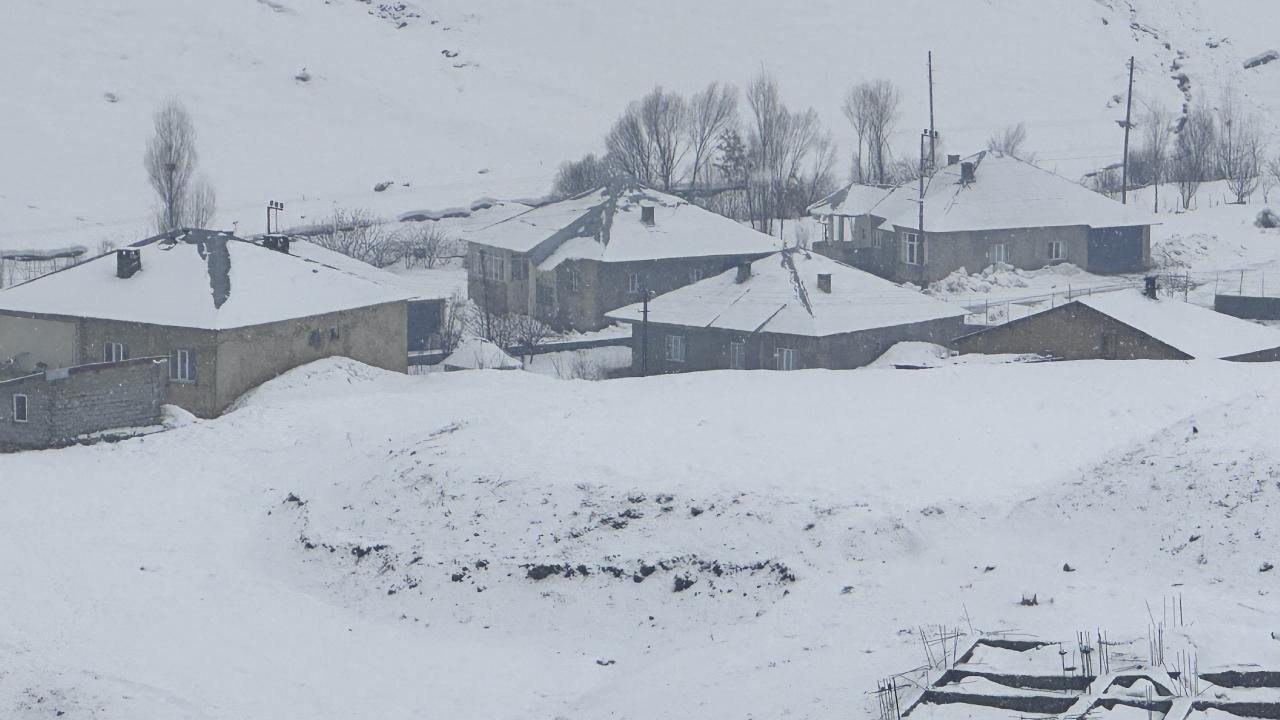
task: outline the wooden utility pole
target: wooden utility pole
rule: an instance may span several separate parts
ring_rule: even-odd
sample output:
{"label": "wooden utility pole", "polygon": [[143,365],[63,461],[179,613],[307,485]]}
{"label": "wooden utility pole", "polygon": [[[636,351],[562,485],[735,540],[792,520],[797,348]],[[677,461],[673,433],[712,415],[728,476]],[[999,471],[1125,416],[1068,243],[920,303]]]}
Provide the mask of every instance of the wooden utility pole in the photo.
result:
{"label": "wooden utility pole", "polygon": [[647,377],[648,336],[648,323],[650,292],[645,288],[642,292],[641,355],[641,377]]}
{"label": "wooden utility pole", "polygon": [[929,120],[930,145],[929,150],[929,167],[931,171],[936,168],[936,134],[934,122],[934,101],[933,88],[932,65],[932,52],[929,50],[927,63],[928,67],[928,74]]}
{"label": "wooden utility pole", "polygon": [[1122,204],[1127,204],[1128,171],[1129,157],[1130,131],[1132,127],[1131,117],[1133,93],[1134,57],[1129,58],[1129,73],[1126,115],[1124,123],[1124,148],[1122,178]]}

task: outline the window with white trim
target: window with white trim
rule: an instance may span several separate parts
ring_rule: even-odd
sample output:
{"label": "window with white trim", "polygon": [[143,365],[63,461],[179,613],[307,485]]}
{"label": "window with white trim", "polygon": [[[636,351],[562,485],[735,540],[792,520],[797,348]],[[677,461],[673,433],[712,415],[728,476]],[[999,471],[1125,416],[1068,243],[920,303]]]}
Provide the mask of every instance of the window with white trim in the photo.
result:
{"label": "window with white trim", "polygon": [[502,282],[506,280],[505,260],[504,256],[487,253],[481,253],[482,265],[481,272],[483,279],[492,282]]}
{"label": "window with white trim", "polygon": [[28,396],[25,394],[14,394],[12,397],[12,421],[18,423],[24,423],[28,422]]}
{"label": "window with white trim", "polygon": [[641,292],[641,277],[639,273],[629,273],[627,280],[627,292],[633,294],[637,294]]}
{"label": "window with white trim", "polygon": [[690,278],[691,282],[697,282],[701,281],[704,277],[704,270],[700,268],[696,268],[690,271]]}
{"label": "window with white trim", "polygon": [[903,232],[902,239],[902,262],[912,265],[921,265],[923,261],[923,245],[918,233],[910,232]]}
{"label": "window with white trim", "polygon": [[684,362],[686,349],[684,336],[678,335],[666,335],[665,340],[665,360],[672,362]]}
{"label": "window with white trim", "polygon": [[988,261],[990,264],[1001,263],[1008,263],[1008,247],[1006,243],[998,243],[990,245],[988,253]]}
{"label": "window with white trim", "polygon": [[729,342],[729,369],[746,369],[746,349],[745,342],[739,341]]}
{"label": "window with white trim", "polygon": [[795,370],[797,366],[796,350],[788,348],[777,348],[775,351],[775,356],[776,370],[785,371]]}
{"label": "window with white trim", "polygon": [[1049,246],[1048,251],[1050,261],[1066,259],[1066,252],[1065,243],[1062,241],[1055,240],[1049,242]]}
{"label": "window with white trim", "polygon": [[169,377],[171,381],[182,383],[194,383],[196,379],[196,368],[194,351],[186,349],[177,349],[170,352],[169,359]]}
{"label": "window with white trim", "polygon": [[570,267],[569,271],[569,288],[571,292],[579,292],[581,288],[581,283],[580,270],[576,267]]}
{"label": "window with white trim", "polygon": [[117,342],[109,341],[104,344],[103,362],[116,362],[128,359],[128,353],[127,346]]}

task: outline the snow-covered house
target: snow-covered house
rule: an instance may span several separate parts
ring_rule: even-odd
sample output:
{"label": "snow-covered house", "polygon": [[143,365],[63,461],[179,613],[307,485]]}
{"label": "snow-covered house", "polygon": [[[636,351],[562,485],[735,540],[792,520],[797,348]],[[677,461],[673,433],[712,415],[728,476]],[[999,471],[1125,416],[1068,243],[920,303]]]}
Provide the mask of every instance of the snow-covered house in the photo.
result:
{"label": "snow-covered house", "polygon": [[779,249],[778,240],[675,197],[633,184],[616,184],[565,200],[545,205],[466,234],[469,245],[468,293],[472,301],[495,312],[529,314],[560,330],[590,331],[606,326],[605,312],[638,300],[643,290],[662,294]]}
{"label": "snow-covered house", "polygon": [[930,283],[962,268],[973,273],[999,262],[1028,270],[1059,263],[1072,263],[1096,274],[1139,272],[1150,264],[1150,215],[1131,206],[1126,206],[1064,178],[1013,157],[993,152],[982,152],[962,160],[956,155],[926,180],[922,228],[919,184],[914,182],[887,190],[867,185],[850,185],[809,208],[822,227],[822,239],[813,246],[819,252],[898,282]]}
{"label": "snow-covered house", "polygon": [[870,363],[898,341],[918,341],[945,344],[962,333],[965,309],[906,288],[810,251],[792,249],[778,252],[653,299],[648,305],[647,323],[642,304],[635,304],[607,313],[609,318],[633,324],[633,370],[645,366],[652,374],[718,369],[749,369],[854,368]]}
{"label": "snow-covered house", "polygon": [[1133,289],[1085,296],[1051,309],[958,338],[953,345],[962,353],[1032,353],[1067,360],[1094,359],[1220,359],[1238,361],[1280,361],[1280,331],[1220,313],[1179,299],[1151,298]]}
{"label": "snow-covered house", "polygon": [[162,235],[16,286],[0,291],[0,358],[25,371],[144,357],[168,357],[168,401],[203,417],[217,416],[244,392],[293,367],[325,357],[346,356],[377,367],[406,371],[406,291],[219,232],[187,229]]}

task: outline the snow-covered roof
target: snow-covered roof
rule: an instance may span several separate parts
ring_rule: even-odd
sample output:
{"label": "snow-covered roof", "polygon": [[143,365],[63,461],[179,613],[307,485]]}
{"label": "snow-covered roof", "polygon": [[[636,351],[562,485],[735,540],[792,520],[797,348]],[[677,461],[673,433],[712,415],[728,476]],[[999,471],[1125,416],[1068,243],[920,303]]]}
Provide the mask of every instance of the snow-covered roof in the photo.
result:
{"label": "snow-covered roof", "polygon": [[495,344],[489,341],[478,338],[470,338],[459,345],[443,362],[446,367],[461,369],[499,369],[504,370],[519,369],[523,366],[521,362],[508,354]]}
{"label": "snow-covered roof", "polygon": [[[730,219],[691,204],[680,198],[631,184],[603,188],[566,200],[541,206],[494,224],[466,233],[464,237],[474,243],[530,254],[543,270],[550,269],[568,259],[592,259],[604,262],[626,262],[669,258],[761,254],[779,250],[780,241]],[[643,206],[653,207],[653,225],[642,222]]]}
{"label": "snow-covered roof", "polygon": [[[962,163],[942,167],[927,181],[925,196],[925,232],[953,232],[1038,227],[1085,226],[1096,228],[1127,227],[1153,224],[1155,220],[1147,212],[1122,204],[1060,176],[1013,157],[994,152],[982,152],[963,160],[975,165],[974,181],[961,184]],[[892,191],[868,212],[886,218],[890,224],[911,229],[919,227],[918,186],[906,183]]]}
{"label": "snow-covered roof", "polygon": [[1117,291],[1078,298],[1077,302],[1107,315],[1197,359],[1222,359],[1280,347],[1280,331],[1176,299],[1149,299],[1137,291]]}
{"label": "snow-covered roof", "polygon": [[290,244],[290,254],[335,268],[377,283],[400,289],[410,295],[412,300],[426,300],[447,299],[460,289],[465,289],[465,269],[439,266],[428,271],[424,269],[401,273],[375,267],[367,263],[319,245],[309,240],[295,239]]}
{"label": "snow-covered roof", "polygon": [[[791,249],[757,259],[751,265],[751,277],[737,283],[737,268],[657,297],[649,302],[649,320],[657,323],[698,327],[710,327],[746,332],[768,332],[808,336],[825,336],[966,315],[966,309],[897,285],[876,276],[811,252]],[[627,322],[641,321],[641,305],[635,304],[607,313],[606,317]],[[817,289],[817,279],[819,274],[831,274],[831,293]]]}
{"label": "snow-covered roof", "polygon": [[852,183],[828,196],[808,208],[809,214],[818,216],[835,215],[854,217],[865,215],[890,193],[891,188],[875,185]]}
{"label": "snow-covered roof", "polygon": [[117,278],[117,253],[109,253],[85,262],[0,291],[0,310],[104,319],[206,329],[236,328],[404,300],[411,296],[403,290],[331,266],[261,246],[228,234],[193,229],[158,237],[133,246],[139,253],[142,268],[129,278]]}

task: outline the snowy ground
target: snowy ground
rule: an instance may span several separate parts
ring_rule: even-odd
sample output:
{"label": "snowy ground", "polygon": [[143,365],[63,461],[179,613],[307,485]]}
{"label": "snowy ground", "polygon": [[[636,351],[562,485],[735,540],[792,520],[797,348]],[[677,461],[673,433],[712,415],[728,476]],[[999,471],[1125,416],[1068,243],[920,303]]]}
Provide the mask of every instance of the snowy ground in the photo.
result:
{"label": "snowy ground", "polygon": [[[1272,431],[1280,416],[1280,368],[1212,362],[1099,362],[960,366],[921,371],[721,372],[597,383],[557,381],[527,373],[472,372],[405,377],[334,359],[302,368],[258,390],[229,416],[118,444],[0,456],[0,523],[8,530],[0,559],[0,713],[7,717],[194,718],[867,717],[876,678],[922,663],[915,627],[929,622],[1068,638],[1079,628],[1103,627],[1114,637],[1145,632],[1148,607],[1180,592],[1189,626],[1171,634],[1170,645],[1194,641],[1202,666],[1230,662],[1280,663],[1276,574],[1258,571],[1280,555],[1274,532],[1280,463]],[[1017,604],[1034,592],[1040,606]]]}

